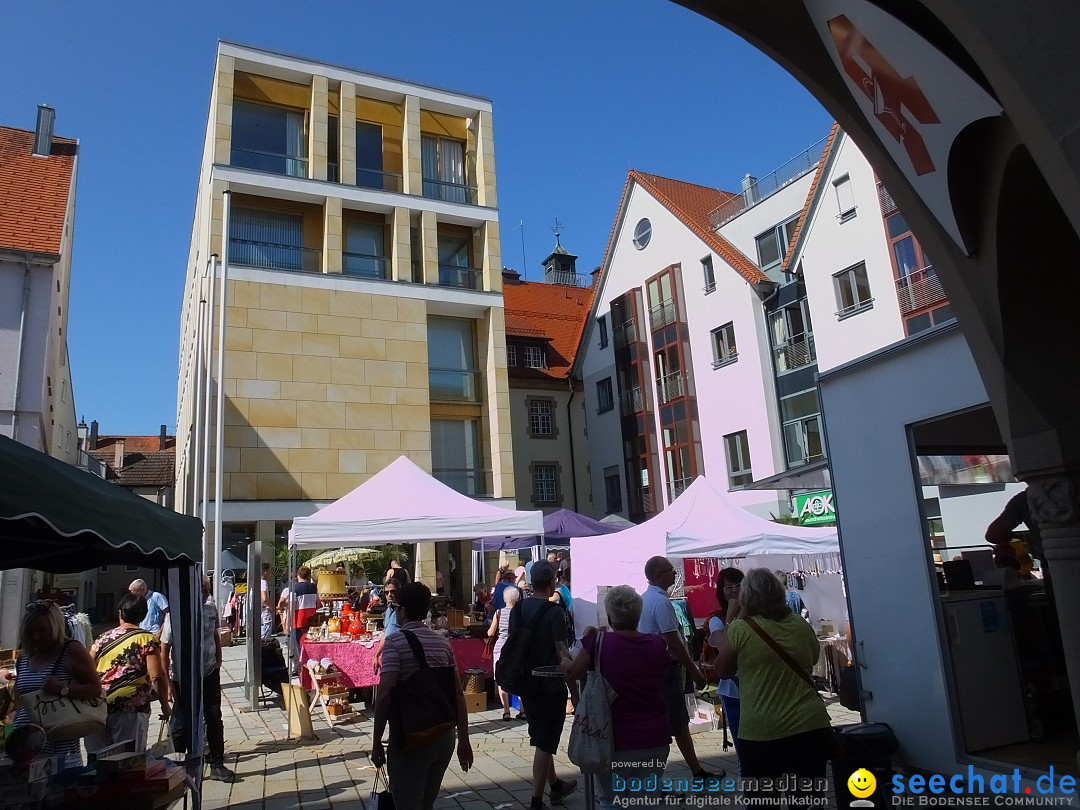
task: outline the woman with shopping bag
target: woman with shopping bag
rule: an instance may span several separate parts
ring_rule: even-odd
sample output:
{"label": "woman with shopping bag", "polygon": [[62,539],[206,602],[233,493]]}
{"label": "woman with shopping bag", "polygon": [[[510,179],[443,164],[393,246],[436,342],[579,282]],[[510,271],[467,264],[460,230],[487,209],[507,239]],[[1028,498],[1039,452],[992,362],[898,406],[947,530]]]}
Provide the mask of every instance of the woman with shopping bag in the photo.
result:
{"label": "woman with shopping bag", "polygon": [[[16,663],[16,694],[21,705],[14,722],[16,727],[41,721],[32,707],[37,698],[65,698],[68,702],[100,700],[102,693],[101,684],[88,651],[81,643],[66,638],[65,623],[60,609],[52,601],[40,600],[26,606],[20,629],[20,653]],[[70,738],[65,741],[50,741],[43,752],[47,756],[62,756],[62,767],[81,767],[82,761],[79,740]]]}

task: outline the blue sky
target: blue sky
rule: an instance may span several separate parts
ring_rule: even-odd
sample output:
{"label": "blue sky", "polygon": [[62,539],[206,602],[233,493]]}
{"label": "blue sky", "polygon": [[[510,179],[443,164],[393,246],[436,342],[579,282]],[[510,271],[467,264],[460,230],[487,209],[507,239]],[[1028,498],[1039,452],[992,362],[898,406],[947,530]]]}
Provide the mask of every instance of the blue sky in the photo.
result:
{"label": "blue sky", "polygon": [[579,256],[579,270],[587,272],[600,263],[628,168],[736,191],[744,173],[766,174],[826,134],[832,119],[808,93],[772,61],[726,30],[666,0],[471,0],[461,3],[410,0],[285,3],[276,0],[170,3],[123,2],[6,5],[4,47],[0,52],[0,123],[32,130],[39,102],[57,108],[57,134],[81,140],[69,338],[77,415],[100,421],[102,433],[155,434],[162,423],[174,430],[180,304],[217,39],[221,38],[482,96],[493,99],[503,262],[537,280],[540,262],[555,244],[551,226],[558,216],[565,246]]}

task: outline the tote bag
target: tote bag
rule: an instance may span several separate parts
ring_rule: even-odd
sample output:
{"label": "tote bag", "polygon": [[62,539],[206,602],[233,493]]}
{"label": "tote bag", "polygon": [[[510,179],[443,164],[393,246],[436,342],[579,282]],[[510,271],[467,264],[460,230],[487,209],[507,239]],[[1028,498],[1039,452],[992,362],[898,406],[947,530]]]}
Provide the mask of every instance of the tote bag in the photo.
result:
{"label": "tote bag", "polygon": [[614,751],[611,705],[618,695],[601,674],[600,659],[605,632],[601,632],[598,636],[593,664],[574,715],[568,748],[568,757],[584,773],[598,773],[610,770]]}
{"label": "tote bag", "polygon": [[[18,697],[20,705],[27,710],[33,722],[41,726],[50,742],[62,742],[73,741],[105,729],[108,710],[106,701],[103,697],[88,699],[77,699],[69,696],[53,695],[40,689]],[[66,653],[69,640],[55,663],[50,675],[55,675]]]}

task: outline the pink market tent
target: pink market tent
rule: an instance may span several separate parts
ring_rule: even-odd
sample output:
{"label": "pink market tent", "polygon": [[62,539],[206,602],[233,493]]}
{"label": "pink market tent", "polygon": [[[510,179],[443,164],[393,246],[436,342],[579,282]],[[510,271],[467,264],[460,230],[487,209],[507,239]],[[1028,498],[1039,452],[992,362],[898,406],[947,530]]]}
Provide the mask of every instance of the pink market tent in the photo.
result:
{"label": "pink market tent", "polygon": [[644,523],[610,536],[571,539],[575,617],[579,631],[596,620],[597,591],[599,587],[629,584],[641,593],[647,585],[643,570],[644,564],[651,556],[662,555],[671,558],[707,557],[729,558],[778,556],[807,556],[836,554],[839,550],[836,528],[811,528],[779,524],[753,515],[716,490],[704,477],[698,477],[677,499],[659,514]]}
{"label": "pink market tent", "polygon": [[367,546],[384,544],[537,535],[543,532],[542,512],[538,511],[514,511],[465,496],[438,481],[407,458],[401,456],[366,482],[338,500],[310,516],[296,518],[289,536],[289,545],[292,550],[334,547]]}

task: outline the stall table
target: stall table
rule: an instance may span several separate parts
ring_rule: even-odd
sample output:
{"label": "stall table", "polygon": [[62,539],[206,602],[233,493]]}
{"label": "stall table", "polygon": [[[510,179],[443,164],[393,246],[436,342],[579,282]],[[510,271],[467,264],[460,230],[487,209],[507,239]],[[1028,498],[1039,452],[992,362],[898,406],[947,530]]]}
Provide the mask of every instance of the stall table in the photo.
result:
{"label": "stall table", "polygon": [[[343,675],[342,682],[349,688],[371,687],[378,685],[378,678],[374,671],[376,642],[367,647],[368,642],[311,641],[303,637],[300,646],[300,671],[301,685],[308,690],[314,688],[306,663],[310,660],[330,659]],[[483,658],[484,640],[477,638],[451,638],[450,641],[460,675],[464,681],[466,669],[484,669],[486,679],[493,677],[492,660]]]}

